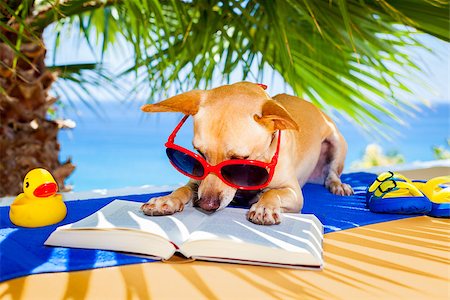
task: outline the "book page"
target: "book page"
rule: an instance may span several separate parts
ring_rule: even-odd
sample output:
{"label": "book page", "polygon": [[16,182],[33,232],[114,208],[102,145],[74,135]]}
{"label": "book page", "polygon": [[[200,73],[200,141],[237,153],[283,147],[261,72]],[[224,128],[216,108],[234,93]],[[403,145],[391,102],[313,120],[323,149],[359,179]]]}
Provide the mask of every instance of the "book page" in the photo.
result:
{"label": "book page", "polygon": [[139,208],[144,203],[120,200],[115,200],[95,213],[77,222],[62,227],[64,230],[87,229],[94,229],[98,230],[107,229],[111,229],[134,230],[153,234],[164,238],[179,246],[185,241],[204,219],[206,215],[198,211],[192,207],[186,207],[182,212],[167,216],[146,216]]}
{"label": "book page", "polygon": [[322,249],[323,227],[319,220],[313,215],[299,214],[283,214],[281,224],[268,226],[264,225],[257,225],[252,223],[246,219],[247,209],[230,208],[226,208],[211,215],[208,215],[206,219],[192,234],[188,241],[189,242],[205,240],[212,240],[231,241],[243,244],[254,244],[270,248],[281,249],[294,252],[308,252],[318,258],[322,258]]}

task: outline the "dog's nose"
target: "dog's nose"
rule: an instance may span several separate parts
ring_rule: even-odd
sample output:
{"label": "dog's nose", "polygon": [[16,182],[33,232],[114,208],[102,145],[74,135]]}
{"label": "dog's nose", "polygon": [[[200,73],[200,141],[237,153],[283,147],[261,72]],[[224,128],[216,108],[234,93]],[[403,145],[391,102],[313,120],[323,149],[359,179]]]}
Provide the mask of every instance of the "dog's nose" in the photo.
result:
{"label": "dog's nose", "polygon": [[217,210],[220,206],[220,201],[219,199],[215,197],[211,198],[203,198],[203,197],[199,199],[197,203],[200,208],[207,212],[213,212]]}

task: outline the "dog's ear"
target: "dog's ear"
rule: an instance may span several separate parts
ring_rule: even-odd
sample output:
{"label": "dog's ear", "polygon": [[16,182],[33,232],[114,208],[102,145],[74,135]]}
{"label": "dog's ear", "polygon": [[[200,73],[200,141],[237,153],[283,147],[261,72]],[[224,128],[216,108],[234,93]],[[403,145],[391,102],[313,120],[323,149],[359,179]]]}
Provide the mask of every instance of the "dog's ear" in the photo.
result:
{"label": "dog's ear", "polygon": [[187,115],[195,115],[198,111],[201,102],[204,97],[206,97],[206,91],[200,90],[195,90],[180,94],[160,102],[153,104],[147,104],[141,107],[141,110],[145,112],[179,112],[183,113]]}
{"label": "dog's ear", "polygon": [[271,131],[280,130],[284,130],[288,129],[299,130],[299,128],[297,124],[292,118],[288,111],[274,100],[269,100],[265,102],[262,108],[262,116],[255,115],[254,118],[257,122],[266,127]]}

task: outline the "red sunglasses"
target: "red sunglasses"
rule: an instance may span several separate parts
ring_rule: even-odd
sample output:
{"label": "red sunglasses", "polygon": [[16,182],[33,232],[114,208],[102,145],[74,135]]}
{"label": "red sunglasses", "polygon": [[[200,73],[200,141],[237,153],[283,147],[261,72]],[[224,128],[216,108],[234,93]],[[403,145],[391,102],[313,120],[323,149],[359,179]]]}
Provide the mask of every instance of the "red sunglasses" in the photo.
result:
{"label": "red sunglasses", "polygon": [[234,188],[244,190],[258,190],[267,187],[271,180],[274,174],[275,167],[277,163],[280,145],[281,131],[279,131],[276,151],[272,159],[269,163],[255,160],[235,159],[224,161],[214,166],[209,164],[203,157],[174,143],[176,135],[189,116],[187,114],[180,122],[169,137],[165,145],[167,148],[166,153],[171,163],[178,171],[187,176],[196,180],[203,180],[209,173],[213,173],[219,177],[226,184]]}

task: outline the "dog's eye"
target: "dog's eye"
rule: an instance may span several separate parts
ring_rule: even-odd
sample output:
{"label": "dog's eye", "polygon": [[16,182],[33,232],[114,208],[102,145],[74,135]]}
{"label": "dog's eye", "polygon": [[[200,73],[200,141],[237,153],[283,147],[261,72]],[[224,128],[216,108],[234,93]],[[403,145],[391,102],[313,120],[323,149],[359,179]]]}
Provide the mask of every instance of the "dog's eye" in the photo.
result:
{"label": "dog's eye", "polygon": [[200,150],[196,149],[196,150],[200,156],[202,156],[205,160],[206,158],[206,157]]}

